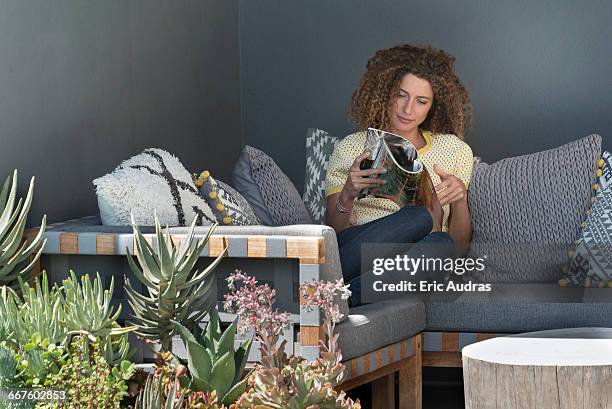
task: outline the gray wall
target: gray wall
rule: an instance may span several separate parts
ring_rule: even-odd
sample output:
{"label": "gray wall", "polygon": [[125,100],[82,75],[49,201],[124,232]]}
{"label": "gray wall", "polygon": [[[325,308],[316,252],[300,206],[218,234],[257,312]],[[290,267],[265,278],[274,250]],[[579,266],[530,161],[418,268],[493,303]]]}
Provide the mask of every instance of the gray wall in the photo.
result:
{"label": "gray wall", "polygon": [[29,223],[37,225],[44,210],[52,222],[97,213],[97,206],[91,181],[113,169],[120,162],[148,147],[161,147],[177,155],[188,169],[195,171],[207,168],[222,179],[229,179],[232,164],[239,153],[241,142],[238,29],[238,0],[0,0],[0,173],[3,177],[15,168],[20,170],[22,192],[32,174],[37,177],[35,202]]}
{"label": "gray wall", "polygon": [[319,127],[341,137],[352,131],[347,112],[351,95],[364,70],[367,59],[378,49],[405,43],[428,43],[448,51],[457,58],[456,68],[471,94],[475,111],[475,126],[466,138],[475,153],[490,162],[506,157],[547,149],[595,132],[604,136],[604,147],[612,149],[612,43],[612,2],[563,0],[547,1],[485,1],[421,0],[417,1],[383,0],[321,0],[299,1],[273,0],[240,0],[241,74],[244,141],[269,153],[301,189],[304,176],[304,135],[307,127]]}

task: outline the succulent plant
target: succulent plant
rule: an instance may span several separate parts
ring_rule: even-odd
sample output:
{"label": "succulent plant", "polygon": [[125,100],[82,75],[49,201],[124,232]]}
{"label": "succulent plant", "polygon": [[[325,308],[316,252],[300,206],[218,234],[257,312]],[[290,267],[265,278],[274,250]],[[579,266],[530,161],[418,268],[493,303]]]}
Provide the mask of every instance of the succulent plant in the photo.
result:
{"label": "succulent plant", "polygon": [[135,332],[146,341],[153,343],[160,342],[162,351],[171,351],[171,340],[175,332],[170,320],[176,321],[192,330],[214,306],[216,302],[210,295],[213,282],[213,270],[223,258],[224,250],[204,271],[194,271],[194,267],[217,224],[212,224],[206,235],[193,246],[195,231],[195,220],[180,248],[176,247],[168,229],[163,234],[157,215],[155,219],[157,251],[150,245],[134,223],[133,228],[135,240],[134,251],[136,259],[128,252],[128,262],[136,278],[146,287],[148,295],[144,295],[134,289],[127,277],[125,279],[125,286],[129,302],[133,310],[133,319],[138,328]]}
{"label": "succulent plant", "polygon": [[0,193],[0,285],[7,285],[16,288],[18,278],[30,279],[32,270],[40,256],[45,242],[43,239],[47,216],[43,216],[40,229],[35,239],[30,243],[24,242],[23,235],[29,210],[32,202],[34,183],[34,178],[31,179],[28,192],[25,201],[20,198],[17,204],[15,204],[17,191],[17,170],[15,170],[12,177],[7,177]]}
{"label": "succulent plant", "polygon": [[35,279],[33,286],[20,279],[21,294],[23,301],[13,296],[13,302],[4,304],[11,313],[12,320],[12,338],[19,347],[28,343],[32,334],[38,333],[42,339],[47,339],[50,344],[61,344],[65,342],[67,335],[67,331],[62,321],[63,314],[62,307],[62,299],[59,289],[56,285],[50,288],[48,282],[47,275],[43,272],[42,276]]}
{"label": "succulent plant", "polygon": [[221,404],[228,405],[235,402],[246,389],[247,383],[247,377],[244,372],[251,346],[252,340],[250,339],[243,343],[238,349],[234,351],[234,342],[237,326],[236,320],[222,333],[220,329],[219,317],[217,311],[213,310],[210,315],[209,323],[198,338],[178,322],[172,321],[174,327],[185,343],[188,355],[188,364],[191,380],[189,390],[196,391],[211,392],[215,391]]}
{"label": "succulent plant", "polygon": [[0,388],[6,388],[15,387],[15,378],[17,374],[17,364],[16,357],[13,351],[4,347],[0,346]]}
{"label": "succulent plant", "polygon": [[74,335],[83,335],[82,342],[89,343],[96,341],[100,344],[107,362],[117,364],[128,358],[131,353],[126,333],[135,329],[135,327],[120,327],[116,320],[120,312],[120,308],[116,310],[109,304],[112,298],[113,282],[108,290],[103,290],[101,278],[97,276],[92,282],[86,274],[79,283],[73,271],[63,283],[63,287],[49,286],[46,272],[39,276],[32,285],[20,279],[22,299],[7,286],[0,288],[0,341],[4,341],[16,351],[22,350],[26,344],[30,344],[33,333],[49,344],[66,345]]}
{"label": "succulent plant", "polygon": [[110,305],[114,287],[114,278],[111,278],[109,289],[104,289],[99,273],[92,282],[87,274],[81,277],[80,283],[72,270],[68,279],[63,280],[63,319],[69,335],[81,334],[85,340],[94,341],[98,340],[107,361],[112,364],[117,364],[131,356],[127,337],[127,333],[136,330],[137,326],[120,327],[117,323],[121,311],[121,303],[116,309]]}
{"label": "succulent plant", "polygon": [[179,409],[183,408],[184,400],[184,394],[179,390],[177,395],[177,382],[173,381],[169,387],[167,393],[164,393],[165,386],[163,376],[158,376],[150,375],[147,379],[144,389],[140,393],[136,402],[135,409]]}
{"label": "succulent plant", "polygon": [[66,362],[58,373],[53,375],[47,387],[66,390],[66,402],[41,402],[37,403],[37,409],[59,409],[102,408],[121,408],[121,402],[128,394],[128,380],[134,375],[135,365],[127,361],[123,361],[119,366],[111,366],[104,358],[98,342],[94,342],[88,350],[84,349],[82,339],[78,336],[73,338],[68,349],[69,354]]}

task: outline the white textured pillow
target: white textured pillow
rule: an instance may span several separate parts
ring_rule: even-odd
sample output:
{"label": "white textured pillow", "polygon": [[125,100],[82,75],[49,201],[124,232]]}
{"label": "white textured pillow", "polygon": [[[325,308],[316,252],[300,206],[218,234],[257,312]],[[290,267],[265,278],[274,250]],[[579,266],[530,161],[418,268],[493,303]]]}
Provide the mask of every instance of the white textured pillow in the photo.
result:
{"label": "white textured pillow", "polygon": [[131,213],[137,225],[154,225],[154,217],[156,213],[162,225],[179,226],[190,225],[196,217],[198,225],[209,225],[216,220],[212,211],[195,186],[189,173],[176,157],[161,149],[151,148],[123,162],[111,173],[94,180],[101,218],[103,225],[131,225]]}

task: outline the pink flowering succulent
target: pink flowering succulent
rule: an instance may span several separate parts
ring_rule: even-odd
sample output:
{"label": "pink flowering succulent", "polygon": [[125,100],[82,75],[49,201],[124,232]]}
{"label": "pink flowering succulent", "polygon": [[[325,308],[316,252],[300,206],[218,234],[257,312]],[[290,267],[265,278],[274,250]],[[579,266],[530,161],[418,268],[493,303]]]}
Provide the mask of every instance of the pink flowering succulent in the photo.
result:
{"label": "pink flowering succulent", "polygon": [[[289,315],[272,309],[276,292],[267,285],[258,285],[256,280],[248,275],[237,272],[227,279],[232,293],[226,296],[225,308],[238,314],[241,330],[252,329],[255,333],[256,340],[260,342],[261,362],[249,377],[249,387],[236,403],[238,409],[273,408],[309,409],[313,408],[360,409],[359,401],[354,402],[342,392],[338,392],[335,388],[343,378],[344,366],[341,362],[341,354],[337,344],[338,335],[333,333],[336,324],[342,317],[336,301],[339,297],[345,299],[351,294],[341,280],[334,282],[313,281],[302,285],[300,290],[308,308],[319,307],[324,314],[323,326],[327,343],[321,341],[321,357],[313,361],[308,361],[301,357],[292,356],[288,357],[284,351],[285,340],[279,346],[278,341],[289,322]],[[241,288],[235,288],[238,282],[242,283]]]}
{"label": "pink flowering succulent", "polygon": [[[228,278],[228,286],[232,292],[225,296],[224,308],[228,311],[235,313],[239,318],[238,330],[243,333],[250,329],[254,331],[256,339],[260,344],[262,363],[265,367],[279,367],[284,359],[285,340],[278,346],[278,340],[289,323],[289,314],[285,312],[280,312],[272,307],[275,301],[275,291],[266,284],[260,286],[254,278],[237,271]],[[239,283],[243,284],[239,287],[235,286]]]}

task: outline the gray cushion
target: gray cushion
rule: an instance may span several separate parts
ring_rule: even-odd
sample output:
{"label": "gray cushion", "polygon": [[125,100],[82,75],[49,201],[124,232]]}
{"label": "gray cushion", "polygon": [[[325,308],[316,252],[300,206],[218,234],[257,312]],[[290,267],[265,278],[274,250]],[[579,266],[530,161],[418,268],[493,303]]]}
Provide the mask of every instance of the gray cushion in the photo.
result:
{"label": "gray cushion", "polygon": [[591,203],[591,186],[594,182],[597,162],[601,153],[601,136],[592,135],[550,150],[501,160],[491,165],[481,163],[474,170],[468,196],[473,230],[471,256],[486,258],[488,268],[481,278],[489,282],[551,282],[560,279],[562,266],[567,260],[567,249],[579,236],[581,223]]}
{"label": "gray cushion", "polygon": [[232,186],[243,195],[251,205],[255,213],[264,224],[278,226],[296,224],[306,224],[311,223],[311,219],[298,192],[291,181],[268,155],[261,151],[246,145],[235,166],[232,176]]}
{"label": "gray cushion", "polygon": [[336,145],[341,139],[330,135],[325,131],[318,129],[311,128],[307,130],[306,147],[306,167],[305,182],[303,200],[310,215],[314,223],[323,223],[326,206],[325,179],[330,159]]}
{"label": "gray cushion", "polygon": [[378,303],[361,305],[350,309],[350,315],[346,320],[337,325],[337,333],[340,334],[338,341],[342,356],[345,361],[364,354],[411,337],[425,329],[425,308],[422,302],[415,297],[406,298],[387,303]]}
{"label": "gray cushion", "polygon": [[560,328],[585,327],[612,327],[612,289],[561,288],[556,283],[544,284],[494,284],[490,293],[467,292],[462,294],[436,294],[424,299],[427,313],[427,331],[501,332],[511,333]]}

